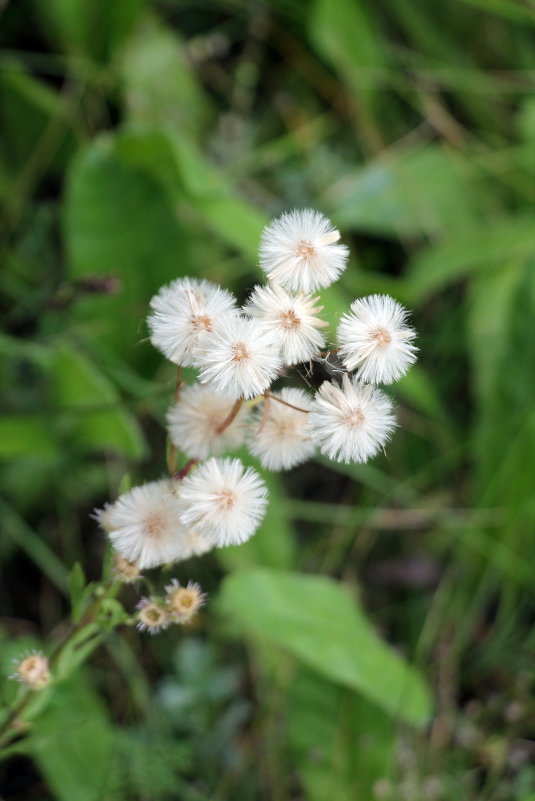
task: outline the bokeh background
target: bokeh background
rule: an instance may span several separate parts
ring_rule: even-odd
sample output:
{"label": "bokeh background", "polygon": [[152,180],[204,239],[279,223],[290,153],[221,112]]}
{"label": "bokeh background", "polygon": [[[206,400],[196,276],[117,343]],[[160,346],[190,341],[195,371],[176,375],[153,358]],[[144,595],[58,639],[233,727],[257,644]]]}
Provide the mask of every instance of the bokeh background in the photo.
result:
{"label": "bokeh background", "polygon": [[[0,651],[2,704],[13,698],[9,661],[26,647],[45,647],[60,636],[67,609],[67,575],[77,560],[91,579],[99,577],[106,544],[88,515],[128,484],[159,477],[165,470],[165,411],[173,396],[174,371],[149,344],[145,324],[148,301],[160,285],[179,275],[205,276],[243,294],[262,277],[256,265],[258,236],[267,220],[293,207],[319,208],[337,224],[353,255],[341,281],[322,295],[333,324],[355,296],[386,291],[412,309],[421,351],[419,365],[393,389],[401,425],[385,455],[364,466],[316,463],[270,478],[271,506],[265,525],[248,545],[180,565],[173,575],[200,580],[212,599],[194,627],[149,638],[129,629],[109,638],[75,680],[58,686],[31,739],[0,762],[0,796],[7,801],[333,801],[394,799],[398,801],[535,801],[534,611],[535,431],[535,4],[530,0],[302,0],[185,2],[178,0],[4,0],[0,5],[0,243],[3,332],[0,337],[0,522]],[[430,688],[432,706],[397,714],[391,699],[391,657],[379,659],[358,688],[343,676],[344,596],[349,593],[363,618],[351,636],[366,658],[369,637],[378,632]],[[300,582],[303,575],[323,577],[330,590],[316,597],[321,625],[308,630]],[[256,609],[258,568],[275,577],[275,597]],[[298,654],[284,616],[306,631]],[[289,584],[276,584],[277,571],[289,571]],[[136,595],[127,588],[124,604],[134,606]]]}

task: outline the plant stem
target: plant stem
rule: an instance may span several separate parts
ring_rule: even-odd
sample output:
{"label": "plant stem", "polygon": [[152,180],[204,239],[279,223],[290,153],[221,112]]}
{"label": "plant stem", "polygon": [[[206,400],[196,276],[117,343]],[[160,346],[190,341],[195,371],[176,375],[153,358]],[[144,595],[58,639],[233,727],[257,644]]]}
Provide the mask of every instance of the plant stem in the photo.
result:
{"label": "plant stem", "polygon": [[[93,622],[99,611],[103,601],[115,595],[120,587],[120,582],[113,581],[106,590],[94,598],[87,611],[78,622],[70,630],[64,640],[57,645],[50,658],[49,663],[50,669],[56,664],[62,652],[74,635],[91,622]],[[28,688],[23,696],[12,708],[7,717],[0,726],[0,750],[6,743],[8,744],[12,737],[16,732],[11,731],[12,725],[19,717],[34,696],[35,691],[30,688]]]}
{"label": "plant stem", "polygon": [[236,400],[231,410],[228,415],[223,421],[217,429],[217,434],[221,434],[229,427],[236,417],[239,412],[244,401],[240,398],[241,399]]}
{"label": "plant stem", "polygon": [[309,413],[309,410],[304,409],[288,402],[270,393],[265,394],[266,399],[271,399],[288,407],[300,412],[307,414]]}

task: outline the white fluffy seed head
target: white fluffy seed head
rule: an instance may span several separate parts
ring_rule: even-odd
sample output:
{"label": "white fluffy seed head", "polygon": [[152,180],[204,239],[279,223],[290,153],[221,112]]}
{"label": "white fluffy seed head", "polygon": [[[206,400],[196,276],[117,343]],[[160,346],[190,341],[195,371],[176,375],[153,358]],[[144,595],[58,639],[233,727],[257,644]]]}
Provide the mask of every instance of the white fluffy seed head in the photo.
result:
{"label": "white fluffy seed head", "polygon": [[231,316],[222,320],[220,325],[203,339],[202,347],[197,349],[195,364],[200,369],[199,380],[231,399],[250,398],[260,394],[268,388],[277,375],[282,366],[282,362],[275,338],[270,331],[258,325],[255,321],[236,316]]}
{"label": "white fluffy seed head", "polygon": [[193,349],[201,344],[205,335],[215,330],[223,317],[237,313],[236,302],[232,295],[212,282],[185,277],[180,278],[161,288],[151,301],[152,312],[147,321],[151,334],[151,342],[171,361],[178,365],[187,366],[193,365]]}
{"label": "white fluffy seed head", "polygon": [[274,220],[264,229],[261,240],[259,257],[260,265],[270,280],[290,290],[309,293],[319,288],[328,286],[336,281],[345,268],[348,255],[348,247],[338,243],[340,235],[327,218],[317,211],[306,209],[286,213]]}
{"label": "white fluffy seed head", "polygon": [[264,516],[267,503],[267,489],[260,477],[252,468],[245,468],[239,459],[218,459],[212,458],[202,464],[183,480],[180,493],[181,520],[184,525],[199,531],[215,547],[241,544],[250,538]]}
{"label": "white fluffy seed head", "polygon": [[243,310],[262,326],[271,332],[278,345],[285,365],[289,366],[310,360],[324,348],[325,339],[319,329],[329,325],[317,316],[322,310],[317,298],[301,293],[294,295],[277,285],[255,286]]}
{"label": "white fluffy seed head", "polygon": [[389,384],[401,378],[416,360],[417,347],[412,343],[417,333],[407,324],[408,312],[404,307],[387,295],[373,295],[362,299],[355,300],[351,305],[349,314],[343,315],[339,325],[337,339],[339,347],[339,354],[346,368],[351,371],[356,370],[359,378],[365,382]]}
{"label": "white fluffy seed head", "polygon": [[179,518],[177,483],[165,478],[139,486],[120,496],[116,502],[106,509],[106,528],[110,541],[115,549],[124,559],[137,564],[140,569],[149,568],[175,561],[181,558],[182,547],[181,538],[183,531]]}
{"label": "white fluffy seed head", "polygon": [[[271,393],[274,397],[263,402],[256,413],[255,427],[248,443],[250,452],[259,459],[262,466],[273,471],[288,470],[312,457],[315,447],[308,430],[307,410],[311,408],[311,400],[305,392],[296,388],[284,388],[280,391]],[[299,411],[276,400],[278,398],[305,411]],[[266,413],[265,403],[269,405]]]}
{"label": "white fluffy seed head", "polygon": [[371,385],[362,383],[345,375],[341,386],[333,382],[323,382],[316,395],[308,419],[310,435],[322,454],[334,460],[346,463],[353,462],[365,463],[383,448],[390,436],[396,424],[390,399],[380,390]]}
{"label": "white fluffy seed head", "polygon": [[239,448],[245,440],[248,411],[242,407],[232,422],[223,431],[219,430],[233,409],[234,401],[205,385],[194,383],[182,389],[178,403],[169,408],[167,415],[168,430],[171,441],[178,449],[191,459],[202,459]]}

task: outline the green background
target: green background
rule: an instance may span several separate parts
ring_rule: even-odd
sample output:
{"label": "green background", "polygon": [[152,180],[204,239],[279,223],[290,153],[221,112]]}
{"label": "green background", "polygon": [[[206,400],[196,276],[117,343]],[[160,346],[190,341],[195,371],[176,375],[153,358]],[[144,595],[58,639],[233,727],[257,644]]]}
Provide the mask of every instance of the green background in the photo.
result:
{"label": "green background", "polygon": [[[268,220],[289,208],[317,207],[339,227],[352,255],[343,279],[321,295],[333,328],[353,298],[387,291],[410,308],[419,334],[420,363],[392,389],[401,425],[385,455],[362,467],[315,462],[284,475],[270,475],[271,508],[261,530],[247,545],[179,565],[171,574],[200,581],[211,599],[194,627],[149,638],[129,629],[109,637],[76,679],[57,683],[32,730],[0,763],[0,794],[8,801],[231,801],[345,801],[349,799],[531,801],[535,798],[533,668],[534,646],[535,390],[535,4],[530,0],[308,0],[182,2],[177,0],[5,0],[0,5],[0,282],[3,328],[0,338],[0,570],[0,655],[2,704],[14,698],[11,659],[29,647],[51,647],[68,612],[67,575],[78,560],[91,580],[99,576],[106,543],[89,514],[128,486],[165,473],[165,411],[174,393],[175,370],[149,345],[145,323],[149,299],[159,286],[179,275],[203,276],[235,290],[241,300],[261,275],[256,263],[259,234]],[[122,600],[133,609],[137,594],[126,588]]]}

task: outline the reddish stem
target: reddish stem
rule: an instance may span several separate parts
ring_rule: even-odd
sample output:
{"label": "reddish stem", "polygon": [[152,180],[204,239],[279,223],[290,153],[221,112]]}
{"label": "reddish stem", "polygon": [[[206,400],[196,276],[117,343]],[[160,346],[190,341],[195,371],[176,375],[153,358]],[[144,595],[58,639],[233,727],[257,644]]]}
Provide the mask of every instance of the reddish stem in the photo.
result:
{"label": "reddish stem", "polygon": [[276,396],[266,392],[266,399],[271,399],[297,411],[304,413],[309,413],[309,410],[304,409],[288,402]]}

